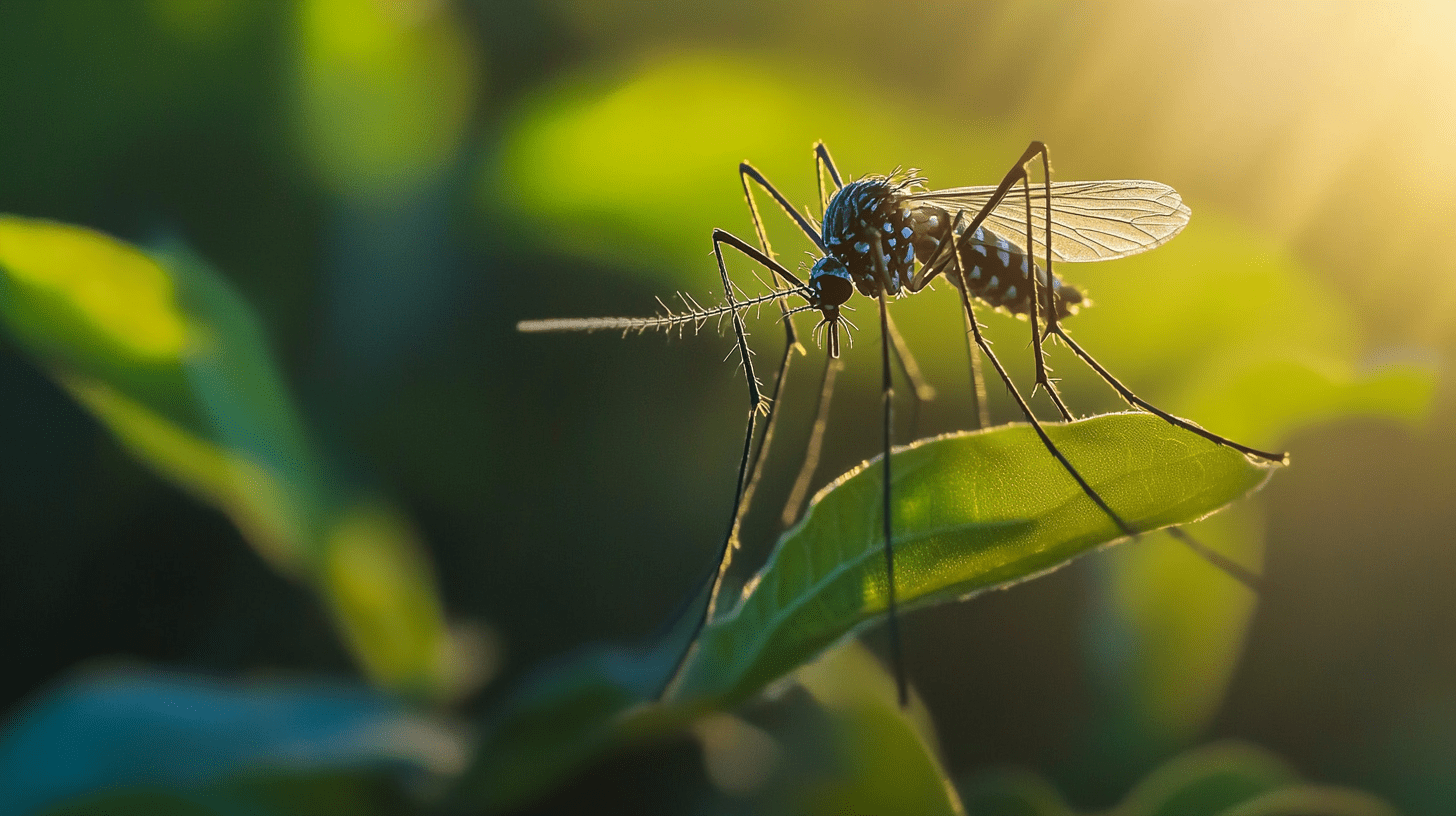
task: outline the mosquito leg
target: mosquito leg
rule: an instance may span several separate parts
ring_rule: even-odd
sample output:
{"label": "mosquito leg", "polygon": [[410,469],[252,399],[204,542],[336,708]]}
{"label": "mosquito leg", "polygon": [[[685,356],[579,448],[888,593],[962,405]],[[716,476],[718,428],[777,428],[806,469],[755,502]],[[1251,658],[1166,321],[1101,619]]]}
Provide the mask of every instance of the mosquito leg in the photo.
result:
{"label": "mosquito leg", "polygon": [[808,493],[821,456],[830,405],[838,374],[843,368],[843,359],[827,354],[815,411],[815,417],[800,468],[780,516],[782,524],[787,528],[797,520]]}
{"label": "mosquito leg", "polygon": [[754,222],[756,231],[761,245],[767,247],[767,239],[749,183],[751,179],[771,195],[783,210],[822,252],[824,247],[819,231],[804,215],[796,211],[788,200],[755,168],[747,162],[742,162],[739,167],[740,178]]}
{"label": "mosquito leg", "polygon": [[[798,340],[796,330],[786,304],[780,299],[779,304],[786,335],[786,344],[779,363],[760,444],[749,470],[749,474],[738,509],[739,524],[749,508],[762,473],[762,468],[773,438],[779,413],[777,407],[794,350],[804,351]],[[763,254],[772,259],[774,255],[749,182],[754,180],[765,189],[812,240],[819,244],[818,234],[793,209],[785,197],[752,166],[743,161],[739,168],[740,180],[758,241]],[[779,291],[780,278],[775,274],[772,278],[772,289]]]}
{"label": "mosquito leg", "polygon": [[1179,526],[1171,526],[1165,529],[1170,536],[1182,543],[1196,554],[1245,586],[1257,594],[1261,591],[1262,577],[1224,555],[1208,547]]}
{"label": "mosquito leg", "polygon": [[[832,350],[827,356],[815,410],[815,417],[800,468],[786,501],[780,517],[783,525],[787,527],[796,521],[810,489],[821,455],[828,414],[837,377],[843,366],[841,358]],[[826,170],[837,191],[842,185],[842,181],[825,145],[817,141],[814,147],[816,181],[822,213],[828,207],[829,195],[824,180]],[[893,331],[892,323],[892,337],[898,338],[898,333]],[[915,393],[920,393],[918,386]]]}
{"label": "mosquito leg", "polygon": [[842,179],[828,151],[827,146],[820,141],[815,143],[814,150],[816,161],[816,177],[819,183],[821,206],[827,207],[828,198],[823,184],[822,175],[823,171],[827,170],[836,189],[837,190],[843,187]]}
{"label": "mosquito leg", "polygon": [[960,310],[965,324],[965,336],[969,361],[973,401],[977,417],[977,428],[987,428],[991,426],[988,401],[979,353],[973,338],[971,322],[974,318],[968,310]]}
{"label": "mosquito leg", "polygon": [[[823,247],[819,232],[807,219],[796,211],[786,197],[751,164],[744,162],[739,167],[740,180],[759,244],[764,254],[772,259],[773,254],[750,183],[754,182],[771,195],[780,207],[822,251]],[[764,435],[752,467],[741,508],[742,513],[751,505],[751,500],[762,471],[762,464],[776,425],[776,416],[771,403],[770,412],[766,420]],[[787,343],[775,382],[772,400],[776,403],[786,377],[792,350],[796,348],[802,352],[803,348],[799,345],[794,327],[781,300],[780,305],[786,325]],[[822,175],[816,158],[816,174],[819,178],[821,202],[824,198]],[[777,291],[779,281],[775,276],[773,286]],[[838,178],[831,164],[830,172]]]}
{"label": "mosquito leg", "polygon": [[[1065,419],[1072,419],[1047,373],[1041,341],[1050,336],[1057,336],[1067,343],[1076,353],[1134,405],[1141,404],[1179,427],[1190,427],[1139,400],[1114,379],[1066,335],[1060,324],[1052,281],[1056,280],[1053,268],[1052,247],[1052,200],[1049,152],[1044,144],[1034,142],[1028,152],[1039,155],[1042,164],[1044,192],[1044,268],[1047,284],[1041,285],[1037,276],[1030,275],[1035,295],[1032,299],[1031,319],[1037,369],[1037,385],[1045,388]],[[1257,593],[1261,583],[1259,576],[1220,553],[1209,548],[1179,526],[1171,526],[1166,529],[1170,536],[1182,543],[1203,559]],[[1028,178],[1022,176],[1026,204],[1027,248],[1034,246]],[[1045,310],[1047,325],[1046,333],[1037,338],[1037,307]],[[1211,436],[1200,429],[1189,428],[1207,437]]]}
{"label": "mosquito leg", "polygon": [[1120,382],[1069,336],[1061,325],[1053,327],[1057,336],[1130,404],[1154,414],[1175,426],[1199,435],[1217,444],[1229,447],[1247,455],[1273,462],[1287,464],[1289,454],[1268,452],[1243,445],[1206,430],[1191,422],[1175,417],[1140,398]]}
{"label": "mosquito leg", "polygon": [[[1029,299],[1029,316],[1035,371],[1035,379],[1031,393],[1034,398],[1037,389],[1044,389],[1055,405],[1063,420],[1070,422],[1073,418],[1049,377],[1042,344],[1043,338],[1039,326],[1042,304],[1033,255],[1033,225],[1030,192],[1030,178],[1025,165],[1038,154],[1042,157],[1045,174],[1049,174],[1048,152],[1046,145],[1033,141],[1013,172],[1021,184],[1025,209],[1026,241],[1026,254],[1023,261],[1032,293]],[[1050,245],[1048,241],[1046,274],[1050,275]],[[1043,181],[1047,186],[1047,197],[1050,202],[1050,181],[1048,175]],[[1054,317],[1054,310],[1048,310],[1049,326]]]}
{"label": "mosquito leg", "polygon": [[936,394],[935,390],[925,379],[918,364],[906,344],[893,319],[888,319],[888,330],[895,358],[910,388],[911,406],[910,437],[917,437],[918,421],[923,403],[932,400]]}
{"label": "mosquito leg", "polygon": [[[752,504],[752,500],[761,477],[764,462],[775,432],[779,415],[780,396],[787,376],[794,350],[798,346],[793,329],[788,328],[786,342],[780,359],[764,422],[764,430],[756,453],[750,465],[748,478],[737,506],[734,527],[735,531],[739,527]],[[733,544],[735,548],[738,544],[735,534]],[[785,319],[786,325],[790,325],[789,320]]]}
{"label": "mosquito leg", "polygon": [[[955,288],[959,291],[963,307],[968,317],[975,343],[989,360],[1046,448],[1073,478],[1085,493],[1118,527],[1126,536],[1135,537],[1139,534],[1114,511],[1076,469],[1051,440],[981,333],[975,317],[964,280],[960,280]],[[953,259],[953,272],[958,278],[962,277],[959,241]]]}
{"label": "mosquito leg", "polygon": [[[752,480],[750,467],[753,450],[753,441],[759,412],[772,412],[772,402],[766,405],[754,369],[741,314],[733,293],[734,287],[728,275],[721,247],[728,245],[762,266],[797,290],[802,291],[806,288],[800,280],[766,254],[756,249],[739,238],[721,229],[715,229],[713,233],[714,254],[723,284],[740,358],[747,380],[750,404],[742,454],[740,460],[728,528],[719,551],[705,606],[694,625],[684,650],[676,660],[659,694],[659,698],[667,694],[689,657],[703,628],[713,615],[724,576],[731,562]],[[781,364],[775,387],[776,394],[788,366]],[[791,342],[785,351],[785,361],[792,350],[792,334]],[[768,442],[766,430],[764,447]]]}
{"label": "mosquito leg", "polygon": [[890,358],[892,344],[887,305],[883,289],[878,296],[882,341],[881,346],[883,409],[883,522],[884,554],[886,566],[887,626],[891,659],[895,674],[899,704],[903,708],[908,706],[908,692],[898,624],[892,537],[892,492],[891,483],[893,388]]}

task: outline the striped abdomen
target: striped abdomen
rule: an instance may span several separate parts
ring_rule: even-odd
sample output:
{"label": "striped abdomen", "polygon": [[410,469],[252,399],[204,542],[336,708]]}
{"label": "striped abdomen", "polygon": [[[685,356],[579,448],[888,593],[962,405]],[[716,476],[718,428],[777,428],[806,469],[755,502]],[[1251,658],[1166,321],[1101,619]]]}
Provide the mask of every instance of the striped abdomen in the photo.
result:
{"label": "striped abdomen", "polygon": [[[1030,314],[1032,290],[1030,276],[1034,272],[1041,287],[1046,285],[1047,275],[1017,245],[983,227],[978,227],[968,241],[963,242],[961,257],[969,293],[994,307],[1004,308],[1014,314]],[[944,211],[927,207],[915,212],[911,222],[916,232],[915,238],[917,258],[922,264],[933,258],[949,231],[948,216]],[[1054,277],[1052,281],[1059,320],[1074,314],[1085,298],[1078,290]],[[947,274],[955,284],[954,276]]]}

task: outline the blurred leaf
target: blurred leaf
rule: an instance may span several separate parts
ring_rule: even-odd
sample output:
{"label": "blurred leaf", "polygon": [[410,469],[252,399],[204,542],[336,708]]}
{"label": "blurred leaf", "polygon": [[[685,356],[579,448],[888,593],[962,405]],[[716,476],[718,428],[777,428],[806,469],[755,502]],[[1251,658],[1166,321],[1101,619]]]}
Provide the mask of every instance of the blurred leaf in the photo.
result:
{"label": "blurred leaf", "polygon": [[155,673],[125,673],[79,680],[55,689],[28,706],[0,732],[0,814],[23,814],[47,807],[54,812],[144,812],[149,805],[158,813],[237,813],[219,804],[244,800],[292,804],[263,812],[324,813],[316,801],[367,785],[370,775],[409,770],[439,776],[457,772],[466,760],[462,741],[435,722],[406,712],[399,703],[362,687],[279,682],[242,684]]}
{"label": "blurred leaf", "polygon": [[1373,417],[1392,419],[1418,428],[1429,414],[1437,382],[1434,367],[1406,362],[1391,363],[1360,374],[1352,372],[1353,365],[1328,358],[1299,359],[1280,355],[1210,372],[1189,389],[1190,415],[1218,417],[1220,430],[1242,440],[1248,438],[1282,440],[1298,430],[1342,418]]}
{"label": "blurred leaf", "polygon": [[277,569],[311,583],[323,597],[364,666],[376,680],[395,688],[427,693],[444,691],[453,657],[429,568],[406,524],[378,503],[348,494],[327,474],[267,349],[264,335],[253,312],[214,270],[179,246],[151,256],[92,230],[44,221],[0,216],[0,314],[13,338],[138,458],[174,483],[227,514],[261,555]]}
{"label": "blurred leaf", "polygon": [[274,772],[246,772],[239,777],[197,787],[157,785],[129,786],[125,789],[72,799],[44,811],[49,816],[235,816],[390,816],[401,812],[405,806],[397,782],[391,785],[391,777],[380,769],[356,771],[310,773]]}
{"label": "blurred leaf", "polygon": [[601,645],[582,649],[529,675],[515,693],[505,699],[490,715],[472,768],[464,775],[455,797],[465,803],[494,811],[522,805],[633,734],[653,734],[687,726],[695,712],[680,708],[653,712],[646,708],[671,668],[678,645],[641,652]]}
{"label": "blurred leaf", "polygon": [[[1098,608],[1097,626],[1090,660],[1110,704],[1101,714],[1107,721],[1095,749],[1115,754],[1127,765],[1150,762],[1166,740],[1190,740],[1215,713],[1237,664],[1243,634],[1257,598],[1246,586],[1221,573],[1180,541],[1156,535],[1137,548],[1120,548],[1098,564],[1108,592],[1106,609]],[[1200,543],[1257,573],[1262,572],[1264,521],[1255,498],[1187,528]]]}
{"label": "blurred leaf", "polygon": [[[703,714],[737,705],[832,645],[884,616],[884,566],[879,516],[880,468],[872,461],[843,476],[819,494],[802,522],[783,537],[769,562],[747,586],[737,608],[707,626],[668,703],[650,702],[678,652],[675,642],[641,654],[598,647],[539,674],[495,711],[476,767],[466,776],[460,794],[467,802],[498,809],[521,804],[593,756],[620,742],[678,730]],[[1048,454],[1029,426],[1013,425],[922,441],[896,451],[894,477],[898,598],[905,609],[961,598],[1035,577],[1120,537],[1118,530]],[[1099,416],[1046,430],[1093,487],[1134,526],[1145,531],[1200,518],[1260,487],[1273,470],[1142,413]]]}
{"label": "blurred leaf", "polygon": [[1237,741],[1206,746],[1185,753],[1169,761],[1144,778],[1112,812],[1112,816],[1218,816],[1231,807],[1266,793],[1298,782],[1298,776],[1285,762],[1264,749]]}
{"label": "blurred leaf", "polygon": [[829,740],[838,760],[839,772],[830,780],[801,781],[794,801],[782,812],[836,816],[847,813],[965,814],[965,810],[940,761],[928,715],[919,697],[913,697],[908,711],[898,707],[894,680],[863,645],[854,640],[828,652],[798,671],[795,678],[832,717],[832,728],[820,738]]}
{"label": "blurred leaf", "polygon": [[1217,816],[1399,816],[1398,812],[1387,803],[1369,794],[1356,790],[1327,786],[1304,785],[1273,791],[1220,812]]}
{"label": "blurred leaf", "polygon": [[[1174,757],[1141,780],[1114,809],[1100,812],[1110,816],[1394,816],[1395,811],[1377,798],[1358,791],[1305,784],[1286,762],[1265,749],[1238,741],[1208,745]],[[997,769],[980,774],[965,786],[969,812],[982,816],[1070,816],[1075,812],[1066,806],[1054,787],[1038,774],[1018,769]]]}
{"label": "blurred leaf", "polygon": [[[932,174],[953,167],[968,178],[991,178],[1004,173],[1026,143],[1026,138],[986,128],[956,129],[954,142],[935,136],[952,131],[927,124],[927,116],[893,96],[847,78],[827,86],[809,70],[768,64],[764,58],[679,52],[650,60],[630,73],[604,81],[599,70],[586,71],[528,100],[512,121],[499,152],[483,170],[477,196],[492,219],[510,223],[513,235],[549,238],[549,250],[620,263],[623,273],[647,276],[664,285],[712,291],[709,233],[714,226],[751,236],[751,222],[736,175],[738,162],[752,161],[799,207],[819,211],[811,145],[824,139],[846,176],[885,171],[908,161]],[[760,190],[757,197],[777,251],[792,270],[810,244]]]}
{"label": "blurred leaf", "polygon": [[997,768],[980,772],[961,787],[968,812],[977,816],[1072,816],[1072,811],[1052,784],[1040,775],[1027,770],[1012,768]]}
{"label": "blurred leaf", "polygon": [[388,198],[436,174],[454,159],[476,91],[478,64],[473,49],[446,2],[359,2],[355,0],[309,0],[299,5],[298,38],[299,111],[304,145],[326,182],[337,191],[365,198]]}

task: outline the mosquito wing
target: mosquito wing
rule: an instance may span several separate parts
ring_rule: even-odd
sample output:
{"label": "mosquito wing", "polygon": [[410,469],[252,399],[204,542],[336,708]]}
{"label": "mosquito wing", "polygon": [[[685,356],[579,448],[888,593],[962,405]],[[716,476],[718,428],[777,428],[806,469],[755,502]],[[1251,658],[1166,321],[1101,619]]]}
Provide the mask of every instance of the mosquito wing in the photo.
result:
{"label": "mosquito wing", "polygon": [[[1190,211],[1173,188],[1157,182],[1142,180],[1112,180],[1104,181],[1056,182],[1051,185],[1052,259],[1063,262],[1084,262],[1108,260],[1135,254],[1163,244],[1176,235],[1189,221]],[[902,197],[907,203],[937,206],[953,214],[965,210],[964,222],[969,224],[990,199],[996,188],[990,185],[908,193]],[[1012,188],[983,222],[985,227],[1011,240],[1026,236],[1026,193],[1020,185]],[[1046,189],[1044,185],[1031,185],[1030,192],[1033,249],[1036,257],[1044,256]]]}

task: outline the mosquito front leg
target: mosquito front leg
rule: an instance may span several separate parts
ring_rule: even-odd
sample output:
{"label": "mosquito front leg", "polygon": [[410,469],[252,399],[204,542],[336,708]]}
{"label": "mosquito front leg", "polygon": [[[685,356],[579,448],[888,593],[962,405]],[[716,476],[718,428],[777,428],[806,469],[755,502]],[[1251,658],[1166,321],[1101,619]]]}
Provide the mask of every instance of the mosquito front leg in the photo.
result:
{"label": "mosquito front leg", "polygon": [[[743,448],[739,464],[728,528],[719,550],[705,604],[688,638],[686,646],[669,673],[659,696],[667,694],[689,657],[704,626],[713,616],[724,576],[731,563],[753,478],[750,464],[758,414],[772,410],[772,402],[766,405],[754,369],[740,310],[734,295],[734,286],[728,274],[722,248],[726,245],[740,252],[786,282],[796,291],[806,291],[804,283],[765,253],[758,250],[727,231],[716,228],[713,232],[713,251],[724,289],[737,346],[748,384],[750,403]],[[782,369],[777,387],[782,382]],[[786,358],[791,347],[784,352]]]}
{"label": "mosquito front leg", "polygon": [[[749,474],[738,509],[737,525],[741,526],[742,519],[752,505],[753,497],[760,480],[764,462],[770,449],[780,414],[778,409],[794,350],[802,351],[792,319],[782,299],[779,303],[786,334],[786,342],[778,367],[760,444],[749,470]],[[740,180],[762,253],[772,260],[774,255],[749,181],[755,182],[771,195],[783,210],[817,246],[822,244],[817,230],[795,211],[786,198],[760,172],[746,162],[739,165]],[[779,289],[779,278],[776,274],[771,281],[775,290]]]}
{"label": "mosquito front leg", "polygon": [[823,173],[827,171],[837,191],[843,187],[842,179],[828,151],[827,146],[820,141],[815,143],[814,150],[816,161],[816,180],[818,184],[821,208],[827,208],[829,197],[823,183]]}
{"label": "mosquito front leg", "polygon": [[903,708],[908,707],[908,688],[902,652],[898,621],[893,550],[892,483],[891,461],[892,455],[893,389],[890,358],[892,345],[887,305],[884,290],[878,292],[878,303],[880,316],[883,408],[883,449],[882,464],[883,482],[882,495],[883,545],[886,568],[886,593],[887,627],[891,660],[894,669],[899,704]]}

